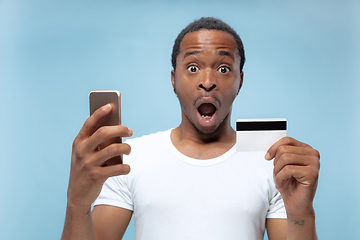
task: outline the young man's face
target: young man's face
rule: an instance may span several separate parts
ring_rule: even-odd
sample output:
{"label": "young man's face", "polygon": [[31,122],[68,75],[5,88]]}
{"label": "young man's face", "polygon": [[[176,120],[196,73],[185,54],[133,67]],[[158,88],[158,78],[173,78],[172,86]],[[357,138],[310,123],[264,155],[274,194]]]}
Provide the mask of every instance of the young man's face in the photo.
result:
{"label": "young man's face", "polygon": [[217,30],[207,30],[203,29],[195,32],[191,32],[185,35],[180,45],[180,52],[176,59],[176,69],[172,71],[171,77],[174,90],[179,99],[181,107],[183,124],[191,124],[200,132],[207,135],[213,134],[226,120],[230,124],[230,119],[232,104],[242,84],[243,74],[240,70],[240,58],[235,40],[229,33]]}

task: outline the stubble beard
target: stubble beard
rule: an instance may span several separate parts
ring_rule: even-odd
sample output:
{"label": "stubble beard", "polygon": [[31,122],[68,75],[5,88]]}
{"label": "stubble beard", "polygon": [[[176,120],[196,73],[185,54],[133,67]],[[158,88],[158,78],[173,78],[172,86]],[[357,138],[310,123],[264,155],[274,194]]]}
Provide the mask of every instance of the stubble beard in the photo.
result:
{"label": "stubble beard", "polygon": [[191,123],[193,127],[196,131],[199,134],[204,137],[209,138],[207,139],[216,138],[218,136],[223,127],[226,123],[227,116],[228,117],[230,117],[231,113],[231,112],[226,115],[225,116],[220,122],[220,123],[216,128],[216,129],[210,132],[204,132],[198,128],[192,120],[187,116],[186,116]]}
{"label": "stubble beard", "polygon": [[217,134],[219,130],[223,123],[222,121],[220,125],[219,123],[219,126],[213,131],[209,133],[205,133],[201,131],[201,130],[197,128],[195,124],[192,122],[191,122],[194,128],[197,132],[198,133],[203,136],[208,137],[212,137],[216,135],[216,132]]}

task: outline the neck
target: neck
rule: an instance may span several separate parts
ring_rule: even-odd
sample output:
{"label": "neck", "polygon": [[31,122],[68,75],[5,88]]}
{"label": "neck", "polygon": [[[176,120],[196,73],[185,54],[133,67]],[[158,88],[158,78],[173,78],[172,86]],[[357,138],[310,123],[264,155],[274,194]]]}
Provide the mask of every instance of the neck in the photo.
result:
{"label": "neck", "polygon": [[184,121],[175,129],[171,132],[171,139],[173,144],[178,151],[185,155],[189,157],[203,160],[217,157],[223,154],[233,147],[236,141],[236,133],[230,125],[230,121],[226,118],[220,125],[213,133],[209,134],[205,134],[200,131],[191,123]]}

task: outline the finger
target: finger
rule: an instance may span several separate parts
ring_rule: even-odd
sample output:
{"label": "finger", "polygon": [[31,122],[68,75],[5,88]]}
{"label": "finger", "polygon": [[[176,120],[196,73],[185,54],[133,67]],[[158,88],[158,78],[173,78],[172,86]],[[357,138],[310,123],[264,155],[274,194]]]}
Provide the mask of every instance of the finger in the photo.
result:
{"label": "finger", "polygon": [[286,153],[281,156],[274,165],[274,170],[273,170],[275,175],[279,173],[283,169],[288,166],[311,166],[315,168],[319,168],[319,162],[317,157],[315,156],[292,154],[294,153]]}
{"label": "finger", "polygon": [[131,150],[131,148],[129,144],[123,143],[116,144],[114,143],[99,151],[94,154],[94,164],[98,166],[102,166],[106,161],[114,157],[125,154],[128,155],[130,154]]}
{"label": "finger", "polygon": [[291,160],[292,158],[296,159],[296,157],[297,155],[302,156],[315,156],[318,160],[320,157],[320,155],[318,151],[312,148],[308,147],[301,147],[286,145],[281,145],[277,150],[275,156],[274,162],[274,166],[277,165],[279,160],[282,159],[286,160],[292,156]]}
{"label": "finger", "polygon": [[126,164],[117,164],[115,165],[108,166],[102,167],[97,167],[92,169],[90,176],[90,178],[97,182],[99,182],[102,184],[101,185],[105,182],[107,178],[120,175],[125,175],[129,173],[130,171],[130,166]]}
{"label": "finger", "polygon": [[111,104],[107,104],[98,109],[86,120],[79,133],[75,140],[76,141],[84,141],[96,131],[96,128],[99,123],[103,117],[104,117],[111,112],[112,108]]}
{"label": "finger", "polygon": [[313,167],[309,166],[287,165],[285,167],[281,169],[278,173],[274,175],[274,180],[276,187],[280,190],[284,185],[284,183],[289,182],[292,178],[296,180],[298,182],[304,185],[308,185],[309,186],[313,184],[317,181],[319,172],[318,171],[318,170]]}
{"label": "finger", "polygon": [[96,150],[99,145],[110,139],[118,137],[131,137],[133,133],[133,131],[127,127],[122,125],[117,125],[115,126],[104,126],[98,129],[96,132],[91,135],[87,142],[87,144],[86,148],[88,151],[92,151]]}
{"label": "finger", "polygon": [[130,166],[126,164],[117,164],[115,165],[108,166],[104,167],[101,167],[102,174],[107,178],[110,177],[121,175],[125,175],[129,173],[130,171]]}
{"label": "finger", "polygon": [[294,139],[290,137],[283,137],[271,146],[268,150],[265,156],[266,161],[267,160],[270,160],[274,158],[276,154],[278,148],[283,145],[288,145],[292,146],[305,147],[311,148],[311,146],[307,144]]}

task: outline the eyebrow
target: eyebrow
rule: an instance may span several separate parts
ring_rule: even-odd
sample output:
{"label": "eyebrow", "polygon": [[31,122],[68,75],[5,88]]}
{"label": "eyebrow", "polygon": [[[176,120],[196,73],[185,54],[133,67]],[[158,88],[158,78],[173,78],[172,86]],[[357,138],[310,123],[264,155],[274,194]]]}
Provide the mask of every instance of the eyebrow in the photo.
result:
{"label": "eyebrow", "polygon": [[231,52],[225,51],[216,51],[216,54],[224,56],[228,56],[232,58],[233,60],[234,58],[233,54],[229,53]]}
{"label": "eyebrow", "polygon": [[[214,52],[218,55],[224,56],[228,56],[232,58],[233,60],[234,58],[234,57],[230,52],[221,50],[219,51]],[[193,50],[195,51],[190,51],[185,53],[184,56],[184,58],[182,59],[184,59],[189,56],[203,53],[203,51]]]}
{"label": "eyebrow", "polygon": [[184,58],[182,59],[184,59],[189,56],[191,55],[200,54],[198,53],[203,53],[203,51],[199,51],[195,50],[195,51],[186,52],[184,55]]}

